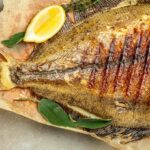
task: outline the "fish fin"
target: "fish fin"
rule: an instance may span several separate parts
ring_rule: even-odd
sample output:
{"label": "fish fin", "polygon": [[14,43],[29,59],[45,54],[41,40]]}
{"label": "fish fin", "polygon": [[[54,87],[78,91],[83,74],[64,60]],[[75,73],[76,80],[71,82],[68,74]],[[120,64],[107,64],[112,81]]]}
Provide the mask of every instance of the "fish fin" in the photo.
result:
{"label": "fish fin", "polygon": [[[100,11],[106,10],[107,9],[123,7],[131,5],[135,5],[139,3],[150,3],[150,1],[148,0],[93,0],[83,0],[83,2],[80,4],[76,4],[80,1],[79,0],[72,0],[72,3],[70,4],[73,8],[71,9],[73,13],[74,17],[73,16],[74,20],[74,23],[76,23],[83,20],[88,17]],[[88,4],[89,2],[89,4],[86,9],[77,10],[78,6],[82,7],[82,5],[80,5],[85,2],[84,1],[86,1]],[[91,1],[92,1],[91,3],[90,5],[90,1]]]}
{"label": "fish fin", "polygon": [[75,22],[73,14],[73,12],[69,12],[71,13],[67,13],[66,21],[62,29],[59,34],[62,34],[68,31],[69,30],[74,26]]}
{"label": "fish fin", "polygon": [[[68,20],[72,20],[72,23],[74,23],[70,25],[72,25],[78,23],[78,22],[83,20],[88,17],[100,11],[106,10],[107,9],[123,7],[131,5],[135,5],[139,3],[150,3],[150,1],[148,0],[83,0],[83,2],[81,2],[78,0],[72,0],[71,4],[67,4],[72,6],[69,7],[73,6],[71,10],[73,14],[73,17],[72,17]],[[84,6],[84,2],[87,1],[85,2],[90,4],[88,6]],[[78,11],[78,7],[82,7],[86,7],[83,9],[81,8],[81,10],[79,9]],[[73,18],[73,20],[71,19]],[[78,3],[80,4],[77,4]],[[83,3],[83,6],[82,5]]]}
{"label": "fish fin", "polygon": [[72,0],[70,4],[66,5],[67,6],[63,5],[66,7],[68,7],[71,9],[67,10],[69,14],[71,11],[73,15],[73,17],[69,18],[72,22],[74,24],[79,23],[77,22],[82,21],[92,15],[100,11],[102,11],[106,9],[109,9],[115,7],[120,3],[123,1],[121,0],[85,0],[81,1],[77,0]]}
{"label": "fish fin", "polygon": [[110,0],[102,0],[97,4],[91,5],[91,7],[90,7],[84,11],[80,12],[75,12],[75,15],[76,21],[81,21],[86,18],[87,18],[92,15],[98,12],[109,9],[116,7],[121,1],[122,0],[112,0],[114,1]]}
{"label": "fish fin", "polygon": [[14,59],[8,54],[3,51],[0,51],[0,90],[7,90],[11,89],[15,87],[14,83],[11,81],[10,77],[9,66],[12,65],[16,64],[16,60]]}
{"label": "fish fin", "polygon": [[89,132],[95,133],[97,136],[104,137],[106,136],[112,138],[110,139],[114,139],[118,137],[122,137],[120,139],[120,143],[122,144],[126,144],[130,142],[142,139],[143,137],[147,137],[150,136],[150,129],[146,128],[131,128],[121,127],[109,126],[104,128],[91,130]]}

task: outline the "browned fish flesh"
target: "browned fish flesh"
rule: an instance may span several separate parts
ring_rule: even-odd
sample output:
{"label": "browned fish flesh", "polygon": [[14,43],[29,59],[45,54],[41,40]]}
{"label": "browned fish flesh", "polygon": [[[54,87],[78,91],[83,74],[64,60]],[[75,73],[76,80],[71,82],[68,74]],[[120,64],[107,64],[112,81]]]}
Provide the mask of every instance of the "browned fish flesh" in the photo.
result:
{"label": "browned fish flesh", "polygon": [[47,42],[36,47],[28,61],[24,63],[19,62],[5,63],[1,63],[1,83],[4,88],[18,87],[25,88],[29,88],[36,94],[40,96],[52,99],[65,106],[75,106],[103,118],[112,118],[114,126],[141,128],[142,127],[150,128],[150,65],[150,4],[141,4],[139,5],[126,7],[97,13],[81,22],[64,34],[59,35]]}

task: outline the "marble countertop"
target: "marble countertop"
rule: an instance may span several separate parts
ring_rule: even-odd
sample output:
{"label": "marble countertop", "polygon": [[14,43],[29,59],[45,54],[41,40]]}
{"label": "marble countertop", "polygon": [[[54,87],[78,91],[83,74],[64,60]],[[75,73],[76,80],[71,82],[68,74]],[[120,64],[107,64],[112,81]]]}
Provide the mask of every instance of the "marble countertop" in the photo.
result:
{"label": "marble countertop", "polygon": [[1,110],[0,111],[0,141],[0,150],[48,150],[99,150],[115,150],[103,142],[96,140],[91,137],[80,134],[62,130],[62,129],[53,128],[48,126],[39,124],[30,120],[7,111]]}
{"label": "marble countertop", "polygon": [[[20,116],[17,115],[0,109],[0,150],[35,150],[33,149],[40,150],[48,150],[46,149],[53,150],[115,150],[109,146],[105,143],[92,138],[92,137],[87,136],[80,134],[74,133],[72,132],[54,128],[43,125],[37,123]],[[0,10],[2,7],[2,0],[0,0]]]}

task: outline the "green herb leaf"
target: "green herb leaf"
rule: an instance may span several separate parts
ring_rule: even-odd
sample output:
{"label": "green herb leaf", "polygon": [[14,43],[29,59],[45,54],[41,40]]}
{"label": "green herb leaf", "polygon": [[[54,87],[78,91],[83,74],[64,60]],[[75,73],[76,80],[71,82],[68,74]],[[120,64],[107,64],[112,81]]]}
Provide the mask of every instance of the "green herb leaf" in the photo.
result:
{"label": "green herb leaf", "polygon": [[94,5],[95,5],[99,4],[101,0],[81,0],[83,1],[79,0],[74,1],[76,2],[71,2],[70,4],[62,5],[66,12],[73,11],[79,12],[84,11],[90,7]]}
{"label": "green herb leaf", "polygon": [[18,101],[23,101],[30,100],[38,103],[38,110],[43,117],[50,123],[54,125],[68,127],[76,128],[77,127],[85,128],[90,129],[96,129],[105,127],[111,124],[112,122],[111,120],[107,119],[80,119],[76,121],[74,121],[71,119],[71,115],[69,118],[69,116],[58,104],[51,100],[46,99],[36,100],[38,99],[26,98],[20,98],[18,99],[14,99]]}
{"label": "green herb leaf", "polygon": [[45,99],[41,99],[43,100],[39,101],[38,109],[42,116],[48,121],[52,124],[60,126],[71,127],[76,128],[74,127],[79,127],[91,129],[95,129],[105,127],[111,124],[112,121],[111,120],[97,119],[80,119],[76,121],[72,121],[69,116],[58,104],[51,100]]}
{"label": "green herb leaf", "polygon": [[89,129],[96,129],[105,127],[111,124],[113,122],[111,120],[97,119],[79,119],[76,123],[77,126]]}
{"label": "green herb leaf", "polygon": [[72,122],[71,121],[67,114],[64,111],[59,105],[51,100],[45,99],[41,99],[40,103],[39,101],[38,109],[42,116],[52,124],[60,126],[69,127],[74,127],[72,128],[76,127],[74,123]]}
{"label": "green herb leaf", "polygon": [[19,32],[21,33],[17,33],[10,37],[10,39],[2,41],[1,43],[6,46],[6,47],[11,48],[15,45],[22,41],[25,35],[25,32]]}

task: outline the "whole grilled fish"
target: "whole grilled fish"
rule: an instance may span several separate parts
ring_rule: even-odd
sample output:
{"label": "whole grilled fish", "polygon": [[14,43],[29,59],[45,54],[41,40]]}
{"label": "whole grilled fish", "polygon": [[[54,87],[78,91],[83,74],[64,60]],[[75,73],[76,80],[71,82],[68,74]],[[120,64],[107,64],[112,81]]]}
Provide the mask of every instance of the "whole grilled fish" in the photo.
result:
{"label": "whole grilled fish", "polygon": [[52,99],[66,107],[71,106],[85,110],[99,117],[112,119],[114,126],[141,128],[150,128],[150,108],[149,104],[150,100],[150,4],[140,4],[142,5],[130,6],[118,9],[114,9],[103,12],[99,12],[88,18],[71,29],[63,35],[58,35],[46,43],[36,47],[28,61],[24,63],[21,62],[1,63],[1,86],[5,89],[9,89],[14,87],[29,88],[36,94],[40,96]]}

